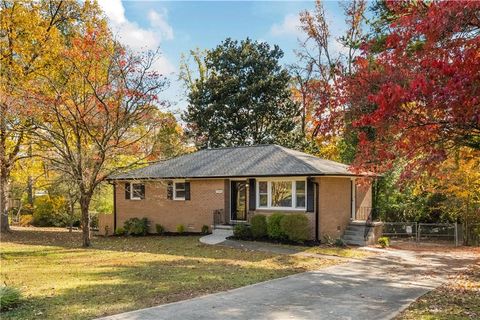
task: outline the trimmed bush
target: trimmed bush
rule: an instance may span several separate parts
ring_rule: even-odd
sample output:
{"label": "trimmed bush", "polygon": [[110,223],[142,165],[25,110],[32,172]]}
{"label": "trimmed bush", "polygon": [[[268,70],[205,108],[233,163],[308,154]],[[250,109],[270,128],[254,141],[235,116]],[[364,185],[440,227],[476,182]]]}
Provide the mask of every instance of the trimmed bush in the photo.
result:
{"label": "trimmed bush", "polygon": [[383,248],[389,247],[390,245],[390,239],[387,237],[380,237],[378,240],[378,244]]}
{"label": "trimmed bush", "polygon": [[126,220],[124,224],[125,232],[129,235],[146,235],[148,231],[148,219],[146,218],[138,219],[140,218],[133,218]]}
{"label": "trimmed bush", "polygon": [[164,226],[160,224],[156,224],[155,227],[157,235],[158,234],[162,234],[166,231],[165,230]]}
{"label": "trimmed bush", "polygon": [[209,226],[207,225],[203,225],[201,231],[202,234],[208,234],[209,232]]}
{"label": "trimmed bush", "polygon": [[114,235],[125,235],[125,229],[122,227],[117,227],[114,233],[116,234]]}
{"label": "trimmed bush", "polygon": [[17,289],[13,287],[5,286],[1,285],[3,286],[0,286],[0,306],[2,311],[11,309],[13,308],[19,304],[21,300],[21,292]]}
{"label": "trimmed bush", "polygon": [[255,238],[263,238],[267,236],[267,219],[265,215],[257,214],[251,218],[251,228],[252,236]]}
{"label": "trimmed bush", "polygon": [[309,220],[305,214],[290,214],[284,216],[280,221],[281,231],[286,235],[289,240],[296,242],[302,242],[306,241],[309,237],[310,228],[309,227]]}
{"label": "trimmed bush", "polygon": [[286,236],[281,227],[281,222],[285,216],[284,214],[280,213],[274,213],[267,218],[267,233],[270,238],[275,239],[281,240],[286,238]]}
{"label": "trimmed bush", "polygon": [[19,225],[23,227],[27,226],[32,225],[33,221],[33,215],[29,214],[27,215],[22,215],[20,218]]}
{"label": "trimmed bush", "polygon": [[185,232],[185,226],[182,224],[178,225],[177,225],[176,229],[177,233],[182,234]]}
{"label": "trimmed bush", "polygon": [[252,236],[252,232],[250,226],[249,226],[245,224],[236,224],[233,231],[234,237],[235,237],[239,239],[250,239]]}

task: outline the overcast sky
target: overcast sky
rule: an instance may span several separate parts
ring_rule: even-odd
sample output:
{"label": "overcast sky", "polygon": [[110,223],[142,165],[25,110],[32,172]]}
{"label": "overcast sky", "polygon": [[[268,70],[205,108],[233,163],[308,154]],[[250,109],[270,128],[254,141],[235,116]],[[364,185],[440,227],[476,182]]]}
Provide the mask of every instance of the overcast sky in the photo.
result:
{"label": "overcast sky", "polygon": [[[285,54],[282,63],[286,65],[294,63],[297,59],[293,51],[298,48],[298,39],[303,36],[299,29],[298,13],[304,10],[311,10],[314,6],[314,1],[142,1],[98,0],[110,21],[111,27],[118,39],[135,50],[152,49],[160,48],[162,55],[155,68],[167,76],[170,81],[170,87],[165,93],[164,97],[172,103],[172,111],[177,113],[186,107],[185,95],[182,85],[177,79],[181,54],[198,47],[202,49],[214,47],[227,37],[239,40],[249,37],[255,40],[265,41],[272,45],[277,43]],[[331,27],[331,31],[334,36],[342,33],[345,27],[339,3],[335,1],[325,1],[325,8]]]}

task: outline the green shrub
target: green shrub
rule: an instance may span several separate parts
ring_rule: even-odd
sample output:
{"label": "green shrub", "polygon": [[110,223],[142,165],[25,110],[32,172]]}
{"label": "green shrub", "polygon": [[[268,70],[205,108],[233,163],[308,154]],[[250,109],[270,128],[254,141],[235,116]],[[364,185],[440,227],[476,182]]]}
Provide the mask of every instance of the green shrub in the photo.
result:
{"label": "green shrub", "polygon": [[347,246],[346,242],[344,242],[346,241],[340,238],[337,238],[335,241],[334,245],[337,247],[341,247],[342,248]]}
{"label": "green shrub", "polygon": [[323,243],[324,243],[329,246],[331,246],[335,244],[335,240],[328,234],[323,237],[324,238]]}
{"label": "green shrub", "polygon": [[164,226],[160,224],[156,224],[155,226],[157,234],[162,234],[166,231],[165,230]]}
{"label": "green shrub", "polygon": [[285,216],[280,220],[281,231],[286,235],[289,240],[296,242],[302,242],[306,241],[309,237],[310,229],[309,224],[309,220],[305,214],[290,214]]}
{"label": "green shrub", "polygon": [[257,214],[258,215],[254,215],[251,219],[251,226],[252,236],[255,238],[262,238],[266,236],[267,236],[267,219],[265,215]]}
{"label": "green shrub", "polygon": [[124,226],[127,235],[146,235],[148,231],[148,219],[146,218],[138,219],[140,218],[132,218],[125,221]]}
{"label": "green shrub", "polygon": [[233,231],[234,237],[235,237],[239,239],[245,239],[243,240],[250,239],[252,236],[252,232],[250,226],[249,226],[245,224],[236,224]]}
{"label": "green shrub", "polygon": [[203,225],[201,231],[202,234],[208,234],[209,232],[209,226],[207,225]]}
{"label": "green shrub", "polygon": [[122,227],[117,227],[115,231],[115,235],[125,235],[125,229]]}
{"label": "green shrub", "polygon": [[390,245],[390,239],[387,237],[380,237],[378,240],[378,244],[383,248],[389,247]]}
{"label": "green shrub", "polygon": [[22,215],[20,218],[19,225],[23,227],[31,225],[33,221],[33,216],[32,214],[28,214],[26,215]]}
{"label": "green shrub", "polygon": [[287,237],[286,236],[283,232],[281,226],[281,222],[285,215],[281,213],[274,213],[267,218],[267,233],[270,238],[275,239],[284,239]]}
{"label": "green shrub", "polygon": [[185,226],[182,224],[178,225],[177,225],[176,229],[177,233],[182,234],[185,232]]}
{"label": "green shrub", "polygon": [[2,311],[11,309],[19,304],[21,299],[21,292],[17,289],[13,287],[5,286],[1,285],[3,286],[0,286],[0,307]]}
{"label": "green shrub", "polygon": [[41,227],[53,227],[51,226],[60,227],[66,225],[66,201],[63,197],[57,196],[50,196],[42,196],[35,199],[33,215],[33,225]]}

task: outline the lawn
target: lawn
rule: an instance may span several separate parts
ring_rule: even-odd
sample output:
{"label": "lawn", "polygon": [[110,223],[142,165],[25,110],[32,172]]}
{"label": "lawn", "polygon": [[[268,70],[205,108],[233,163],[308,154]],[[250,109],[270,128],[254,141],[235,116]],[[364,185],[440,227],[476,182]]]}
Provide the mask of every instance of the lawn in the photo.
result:
{"label": "lawn", "polygon": [[300,272],[317,269],[337,263],[341,260],[312,258],[202,245],[195,236],[174,237],[151,236],[140,238],[113,237],[93,239],[93,248],[85,249],[81,248],[80,233],[48,229],[22,228],[2,236],[0,247],[1,257],[0,280],[21,290],[24,296],[23,304],[16,309],[2,313],[1,319],[32,319],[37,318],[60,319],[87,319],[180,300],[247,285]]}
{"label": "lawn", "polygon": [[477,264],[470,267],[465,271],[453,277],[445,284],[421,297],[397,317],[396,320],[449,320],[472,319],[480,319],[480,265]]}

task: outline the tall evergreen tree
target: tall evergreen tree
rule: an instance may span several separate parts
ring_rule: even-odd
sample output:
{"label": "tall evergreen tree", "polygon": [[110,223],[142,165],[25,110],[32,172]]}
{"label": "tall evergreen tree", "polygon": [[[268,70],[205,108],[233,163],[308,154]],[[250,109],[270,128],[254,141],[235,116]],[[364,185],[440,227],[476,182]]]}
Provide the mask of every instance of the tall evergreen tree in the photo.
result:
{"label": "tall evergreen tree", "polygon": [[[203,58],[203,66],[209,71],[194,80],[186,81],[188,89],[188,108],[183,117],[187,124],[187,134],[194,139],[198,148],[244,145],[279,142],[294,129],[298,110],[291,98],[289,87],[290,77],[288,71],[279,65],[279,60],[283,55],[282,50],[277,46],[270,47],[267,43],[254,41],[247,39],[239,42],[231,39],[227,39],[214,49],[208,50]],[[187,78],[192,79],[191,73]]]}

